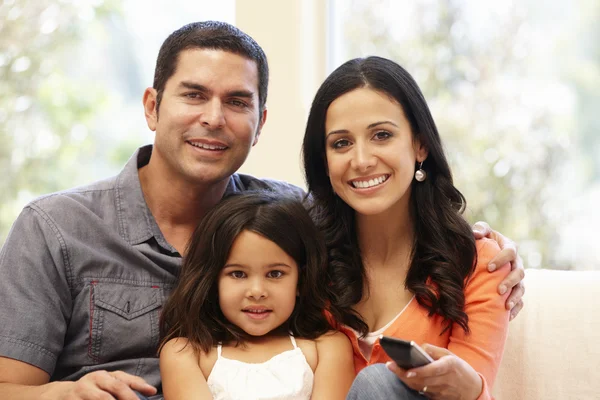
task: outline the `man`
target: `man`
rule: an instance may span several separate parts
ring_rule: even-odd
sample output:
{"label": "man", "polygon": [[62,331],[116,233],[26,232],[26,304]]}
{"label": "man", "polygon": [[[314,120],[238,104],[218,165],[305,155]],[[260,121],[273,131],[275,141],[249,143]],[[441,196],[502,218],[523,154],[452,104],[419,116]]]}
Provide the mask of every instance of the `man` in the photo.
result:
{"label": "man", "polygon": [[[266,104],[268,77],[268,67],[264,52],[252,38],[227,23],[205,22],[187,25],[170,35],[163,44],[158,56],[153,87],[145,90],[143,101],[148,127],[156,133],[154,145],[139,148],[118,176],[83,187],[42,197],[27,205],[14,224],[0,255],[0,399],[103,399],[136,400],[139,394],[153,396],[161,386],[156,351],[159,338],[158,323],[160,307],[174,285],[188,238],[205,213],[227,193],[266,188],[303,195],[300,189],[282,182],[258,179],[236,173],[258,140],[267,116]],[[496,234],[500,242],[507,241],[499,264],[516,259],[513,243]],[[518,261],[516,271],[503,282],[510,289],[522,280],[522,267]],[[510,301],[521,306],[522,287],[518,284]]]}

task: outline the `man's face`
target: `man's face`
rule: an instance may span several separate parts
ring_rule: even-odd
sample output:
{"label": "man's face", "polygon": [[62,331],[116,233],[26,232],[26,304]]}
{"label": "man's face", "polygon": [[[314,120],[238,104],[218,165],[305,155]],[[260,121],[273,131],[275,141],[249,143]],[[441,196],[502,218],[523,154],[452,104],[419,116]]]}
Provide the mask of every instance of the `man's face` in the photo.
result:
{"label": "man's face", "polygon": [[167,178],[203,185],[221,182],[237,171],[246,159],[252,146],[257,143],[260,131],[266,118],[266,110],[259,114],[258,75],[256,63],[239,55],[224,51],[208,49],[188,49],[179,54],[176,70],[166,83],[158,112],[156,110],[156,90],[147,88],[144,98],[147,122],[150,129],[156,131],[153,156]]}

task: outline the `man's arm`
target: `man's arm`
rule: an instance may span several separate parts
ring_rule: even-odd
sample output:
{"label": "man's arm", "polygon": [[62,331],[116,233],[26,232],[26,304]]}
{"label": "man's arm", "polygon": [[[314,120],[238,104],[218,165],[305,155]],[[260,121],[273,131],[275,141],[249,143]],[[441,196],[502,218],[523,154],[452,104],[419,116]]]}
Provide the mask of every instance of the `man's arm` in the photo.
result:
{"label": "man's arm", "polygon": [[86,375],[76,382],[49,382],[49,376],[45,371],[23,362],[0,356],[0,398],[4,400],[86,400],[99,399],[102,394],[110,395],[118,400],[140,400],[133,390],[135,390],[145,395],[152,395],[156,393],[156,389],[148,384],[141,378],[118,371],[114,372],[98,371]]}
{"label": "man's arm", "polygon": [[498,267],[510,262],[511,267],[511,271],[508,275],[498,286],[498,293],[502,295],[509,289],[511,292],[505,303],[508,310],[510,310],[510,320],[514,319],[523,307],[524,305],[522,297],[525,291],[523,280],[525,276],[525,272],[522,260],[517,251],[517,246],[515,242],[496,231],[493,231],[487,223],[480,221],[473,225],[473,232],[476,239],[487,237],[497,242],[501,250],[488,264],[488,270],[493,273]]}
{"label": "man's arm", "polygon": [[15,222],[0,253],[0,325],[0,400],[50,399],[77,400],[98,398],[99,393],[120,400],[139,400],[131,388],[152,395],[157,390],[148,385],[140,378],[120,372],[97,371],[86,375],[76,382],[49,382],[56,360],[61,352],[66,331],[66,324],[72,313],[72,303],[66,264],[69,254],[59,228],[43,210],[33,204],[24,209]]}

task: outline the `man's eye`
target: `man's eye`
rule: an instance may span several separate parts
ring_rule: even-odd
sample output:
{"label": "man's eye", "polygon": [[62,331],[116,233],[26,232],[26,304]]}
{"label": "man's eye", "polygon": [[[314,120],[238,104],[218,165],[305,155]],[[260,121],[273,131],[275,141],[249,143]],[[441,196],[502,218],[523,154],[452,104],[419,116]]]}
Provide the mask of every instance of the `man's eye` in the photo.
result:
{"label": "man's eye", "polygon": [[275,279],[279,278],[283,276],[283,272],[278,270],[274,270],[269,272],[268,275],[269,278],[275,278]]}
{"label": "man's eye", "polygon": [[185,97],[192,99],[199,99],[201,96],[201,94],[196,92],[191,92],[193,93],[187,93],[186,92]]}
{"label": "man's eye", "polygon": [[245,102],[238,100],[231,100],[230,103],[231,104],[236,107],[244,108],[248,106],[247,105]]}

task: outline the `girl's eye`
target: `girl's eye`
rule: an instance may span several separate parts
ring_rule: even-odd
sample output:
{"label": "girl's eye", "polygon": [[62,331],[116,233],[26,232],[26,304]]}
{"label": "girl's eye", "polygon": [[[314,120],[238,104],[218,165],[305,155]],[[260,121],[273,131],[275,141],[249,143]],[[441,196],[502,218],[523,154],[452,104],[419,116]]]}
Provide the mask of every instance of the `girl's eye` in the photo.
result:
{"label": "girl's eye", "polygon": [[272,271],[271,271],[266,275],[270,278],[276,278],[274,279],[280,278],[284,275],[282,271],[276,270]]}
{"label": "girl's eye", "polygon": [[338,149],[349,146],[350,144],[350,142],[346,139],[339,139],[332,144],[332,146],[334,149]]}
{"label": "girl's eye", "polygon": [[245,273],[242,271],[233,271],[228,274],[232,277],[236,279],[241,279],[245,277]]}
{"label": "girl's eye", "polygon": [[389,138],[393,135],[389,132],[385,131],[379,131],[375,133],[374,138],[377,140],[384,140]]}

